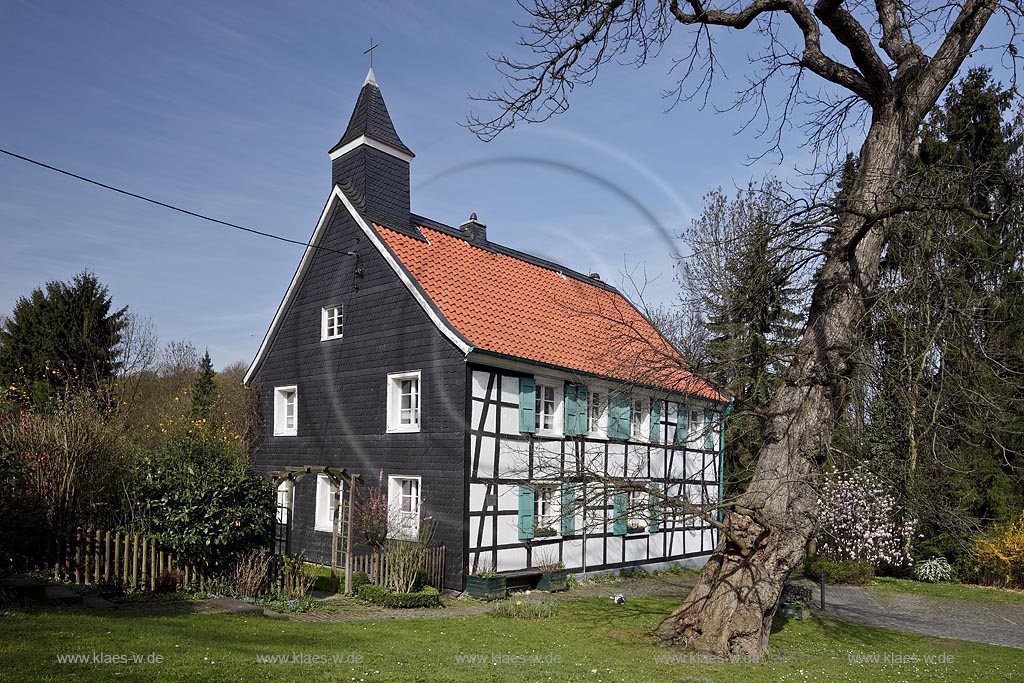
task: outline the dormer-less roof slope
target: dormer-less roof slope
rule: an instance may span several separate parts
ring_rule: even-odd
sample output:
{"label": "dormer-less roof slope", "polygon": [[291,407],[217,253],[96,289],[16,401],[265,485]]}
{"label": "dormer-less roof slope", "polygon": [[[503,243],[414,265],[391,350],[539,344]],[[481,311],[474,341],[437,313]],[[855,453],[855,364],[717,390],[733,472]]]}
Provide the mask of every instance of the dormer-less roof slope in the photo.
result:
{"label": "dormer-less roof slope", "polygon": [[389,114],[382,95],[371,70],[361,90],[346,130],[341,139],[330,151],[330,154],[363,136],[385,144],[409,156],[414,156],[412,152],[400,139]]}
{"label": "dormer-less roof slope", "polygon": [[668,343],[623,295],[609,285],[490,243],[479,245],[470,242],[454,228],[437,225],[430,227],[420,224],[425,241],[375,224],[374,228],[451,326],[478,350],[579,372],[679,391],[717,401],[728,400],[719,391],[687,370],[677,351]]}

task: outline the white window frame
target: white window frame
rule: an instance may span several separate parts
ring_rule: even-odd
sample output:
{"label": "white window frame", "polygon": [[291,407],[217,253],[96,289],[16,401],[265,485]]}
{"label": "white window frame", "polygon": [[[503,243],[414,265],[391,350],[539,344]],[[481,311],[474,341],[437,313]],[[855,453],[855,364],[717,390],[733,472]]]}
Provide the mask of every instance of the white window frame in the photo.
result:
{"label": "white window frame", "polygon": [[[388,538],[414,540],[419,536],[421,515],[422,497],[422,477],[418,475],[390,475],[388,479],[388,501],[389,507]],[[415,509],[411,511],[402,510],[403,501],[407,496],[403,487],[406,482],[415,482]]]}
{"label": "white window frame", "polygon": [[[322,308],[321,324],[321,341],[327,341],[342,338],[343,334],[344,314],[344,309],[343,304],[338,303],[326,306]],[[334,330],[332,334],[330,330],[331,324],[332,312],[337,312],[334,316]]]}
{"label": "white window frame", "polygon": [[285,525],[289,523],[291,515],[291,504],[292,498],[291,494],[295,483],[291,479],[287,479],[280,482],[277,487],[276,496],[276,519],[278,524]]}
{"label": "white window frame", "polygon": [[[298,398],[297,385],[274,387],[274,436],[296,436],[298,421]],[[287,421],[288,397],[289,392],[292,396],[292,425],[288,426]]]}
{"label": "white window frame", "polygon": [[609,399],[610,393],[606,388],[598,386],[588,386],[587,418],[588,434],[597,437],[603,437],[607,435],[609,415]]}
{"label": "white window frame", "polygon": [[[647,441],[649,433],[649,423],[650,417],[649,408],[650,402],[647,397],[641,396],[632,396],[630,404],[630,439],[637,441]],[[639,421],[635,420],[637,415],[639,415]]]}
{"label": "white window frame", "polygon": [[[543,436],[562,436],[564,428],[563,414],[564,408],[564,381],[543,377],[535,377],[535,434]],[[544,414],[540,409],[547,402],[544,398],[545,389],[550,389],[553,397],[553,412],[551,416],[551,428],[543,428]]]}
{"label": "white window frame", "polygon": [[[548,526],[554,529],[558,536],[561,532],[561,486],[557,484],[539,484],[534,487],[535,527]],[[545,501],[545,494],[550,495],[549,499]]]}
{"label": "white window frame", "polygon": [[627,533],[640,533],[640,532],[628,530],[630,526],[642,526],[644,531],[648,529],[650,522],[649,508],[650,504],[650,496],[648,492],[644,490],[632,489],[627,492]]}
{"label": "white window frame", "polygon": [[[422,387],[421,370],[387,374],[387,433],[417,432],[421,431],[422,405]],[[405,424],[401,423],[401,383],[407,380],[415,380],[415,395],[414,422]]]}
{"label": "white window frame", "polygon": [[[319,474],[317,478],[314,530],[329,533],[333,531],[334,501],[334,493],[338,489],[327,474]],[[343,492],[339,492],[337,504],[343,508]]]}
{"label": "white window frame", "polygon": [[688,431],[687,442],[687,448],[691,450],[703,450],[705,432],[704,423],[704,407],[691,405],[688,407],[689,413]]}

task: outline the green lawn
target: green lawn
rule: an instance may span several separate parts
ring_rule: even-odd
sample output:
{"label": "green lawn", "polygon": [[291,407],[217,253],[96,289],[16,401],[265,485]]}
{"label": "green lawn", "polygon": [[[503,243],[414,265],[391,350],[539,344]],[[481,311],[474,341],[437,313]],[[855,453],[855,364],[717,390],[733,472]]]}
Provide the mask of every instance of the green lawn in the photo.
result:
{"label": "green lawn", "polygon": [[[1019,650],[943,640],[821,620],[777,622],[768,660],[758,664],[657,661],[657,657],[685,654],[656,645],[650,631],[676,604],[672,599],[633,599],[621,607],[604,598],[563,601],[558,615],[545,621],[517,622],[485,614],[472,617],[313,623],[209,615],[143,616],[69,608],[63,611],[5,612],[0,618],[0,681],[164,681],[187,680],[222,681],[552,681],[621,682],[790,681],[1011,681],[1024,679],[1024,658]],[[59,655],[160,655],[163,663],[58,663]],[[888,655],[946,658],[947,663],[851,663],[851,657]],[[259,656],[325,657],[329,662],[291,663],[258,663]],[[476,654],[484,663],[465,661]]]}
{"label": "green lawn", "polygon": [[983,603],[1003,602],[1017,604],[1024,604],[1024,591],[1013,591],[973,585],[941,583],[931,583],[887,577],[878,577],[873,580],[869,587],[882,593],[907,593],[942,598],[951,598]]}

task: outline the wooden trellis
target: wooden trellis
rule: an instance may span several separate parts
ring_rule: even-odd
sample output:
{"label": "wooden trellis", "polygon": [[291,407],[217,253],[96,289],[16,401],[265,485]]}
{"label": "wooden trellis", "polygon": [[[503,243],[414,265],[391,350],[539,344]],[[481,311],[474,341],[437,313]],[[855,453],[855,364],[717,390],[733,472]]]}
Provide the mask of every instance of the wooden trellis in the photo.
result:
{"label": "wooden trellis", "polygon": [[[343,567],[345,572],[344,587],[345,592],[352,592],[352,564],[350,560],[352,549],[354,501],[356,485],[360,475],[347,473],[345,469],[339,469],[328,466],[305,465],[288,467],[265,473],[272,483],[276,495],[279,486],[286,481],[291,482],[287,493],[286,506],[280,506],[275,521],[275,529],[272,548],[276,553],[287,554],[291,552],[291,528],[295,485],[298,480],[309,474],[326,475],[333,485],[334,492],[332,528],[331,583],[334,588],[338,586],[338,568]],[[348,490],[344,516],[342,516],[341,503],[342,492]],[[288,508],[282,524],[280,511],[280,507]]]}

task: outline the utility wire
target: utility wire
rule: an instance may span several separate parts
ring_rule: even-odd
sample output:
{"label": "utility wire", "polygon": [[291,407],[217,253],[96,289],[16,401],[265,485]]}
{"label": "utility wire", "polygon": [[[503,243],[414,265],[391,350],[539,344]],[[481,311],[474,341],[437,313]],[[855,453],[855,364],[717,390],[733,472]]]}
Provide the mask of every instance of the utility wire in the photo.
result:
{"label": "utility wire", "polygon": [[287,243],[313,248],[344,255],[352,255],[348,252],[344,252],[302,241],[292,239],[221,220],[173,205],[89,178],[1,148],[0,152],[8,156],[110,191],[141,200],[161,207],[224,226]]}

